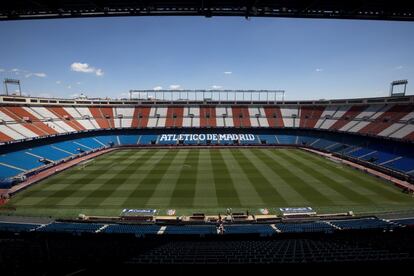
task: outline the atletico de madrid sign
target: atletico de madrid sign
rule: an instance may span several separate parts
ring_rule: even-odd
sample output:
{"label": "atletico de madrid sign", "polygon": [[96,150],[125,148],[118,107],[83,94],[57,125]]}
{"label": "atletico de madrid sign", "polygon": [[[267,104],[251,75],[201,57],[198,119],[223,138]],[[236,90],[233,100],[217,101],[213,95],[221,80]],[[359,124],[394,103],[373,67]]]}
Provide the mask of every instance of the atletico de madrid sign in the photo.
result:
{"label": "atletico de madrid sign", "polygon": [[160,138],[160,141],[207,141],[205,140],[214,141],[235,141],[233,140],[242,141],[255,141],[255,135],[251,134],[162,134]]}

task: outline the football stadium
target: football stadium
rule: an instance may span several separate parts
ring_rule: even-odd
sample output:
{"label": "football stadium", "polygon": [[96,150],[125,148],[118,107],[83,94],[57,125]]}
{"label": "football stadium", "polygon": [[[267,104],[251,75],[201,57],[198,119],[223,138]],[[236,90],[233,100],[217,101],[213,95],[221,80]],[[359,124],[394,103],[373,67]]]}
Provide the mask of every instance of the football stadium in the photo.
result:
{"label": "football stadium", "polygon": [[[15,214],[34,215],[50,215],[56,217],[73,218],[80,214],[116,216],[124,209],[156,209],[159,215],[166,215],[167,210],[175,210],[179,216],[200,212],[222,213],[228,208],[242,212],[248,211],[253,214],[261,209],[303,206],[311,206],[317,211],[370,213],[411,209],[413,202],[410,193],[402,193],[403,188],[411,191],[410,178],[414,172],[414,157],[409,149],[413,126],[408,122],[413,110],[413,97],[408,97],[408,103],[387,104],[387,99],[375,99],[379,103],[356,105],[312,102],[304,106],[286,102],[277,106],[265,102],[260,104],[228,102],[210,103],[167,102],[141,103],[131,105],[129,101],[93,106],[84,103],[80,105],[31,105],[32,101],[50,101],[54,100],[21,98],[30,104],[17,105],[4,104],[4,100],[12,100],[4,96],[1,109],[3,137],[11,141],[30,138],[28,143],[12,143],[13,151],[2,153],[1,167],[5,185],[11,182],[10,199],[4,207]],[[394,183],[376,173],[365,173],[363,163],[369,163],[369,167],[394,175]],[[390,137],[395,139],[377,140],[376,136]],[[156,93],[174,94],[174,91],[160,91]],[[46,139],[34,139],[44,135],[53,136]],[[27,179],[19,184],[13,183],[17,179]],[[341,131],[340,137],[334,131]]]}
{"label": "football stadium", "polygon": [[[20,79],[4,78],[5,91],[0,97],[0,255],[0,265],[18,274],[34,271],[40,273],[77,275],[105,268],[110,264],[130,268],[143,264],[216,264],[220,263],[283,264],[408,264],[414,259],[414,96],[407,94],[408,79],[391,81],[389,94],[377,97],[347,97],[313,100],[285,100],[290,91],[254,89],[156,89],[130,89],[125,98],[30,96],[21,92]],[[208,1],[213,7],[196,8],[185,1],[168,5],[155,0],[147,15],[173,15],[293,17],[387,20],[414,20],[409,7],[401,6],[390,12],[387,5],[373,8],[373,12],[362,9],[354,14],[343,10],[327,15],[334,4],[327,6],[325,1],[310,1],[326,12],[297,9],[294,3],[290,10],[276,9],[264,0],[240,9],[231,0],[225,5]],[[55,6],[43,10],[32,1],[21,1],[0,12],[1,20],[121,16],[135,5],[131,2],[124,8],[108,2],[108,9],[92,10],[80,0],[77,13],[69,3],[55,13]],[[83,68],[84,72],[102,76],[101,69]],[[139,6],[130,15],[141,15],[146,8]],[[9,86],[19,86],[17,92],[10,92]],[[28,73],[26,79],[38,73]]]}

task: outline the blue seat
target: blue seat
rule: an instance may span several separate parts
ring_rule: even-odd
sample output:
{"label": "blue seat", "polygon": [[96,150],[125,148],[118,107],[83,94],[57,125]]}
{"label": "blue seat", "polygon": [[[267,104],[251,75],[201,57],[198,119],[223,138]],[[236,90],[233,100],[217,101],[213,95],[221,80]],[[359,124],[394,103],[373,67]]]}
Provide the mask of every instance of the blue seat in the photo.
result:
{"label": "blue seat", "polygon": [[0,164],[0,179],[4,179],[15,176],[21,173],[22,173],[22,171],[8,167],[4,166]]}
{"label": "blue seat", "polygon": [[81,233],[95,233],[96,231],[104,226],[103,224],[85,223],[63,223],[55,222],[57,223],[52,223],[47,225],[44,227],[38,229],[35,231],[42,232],[62,232]]}
{"label": "blue seat", "polygon": [[0,163],[4,163],[10,165],[23,169],[28,170],[29,170],[45,165],[41,162],[39,162],[39,158],[36,157],[25,153],[26,151],[27,150],[22,150],[20,151],[3,154],[0,157]]}
{"label": "blue seat", "polygon": [[118,135],[119,139],[121,143],[121,145],[137,145],[138,140],[139,136],[140,135]]}
{"label": "blue seat", "polygon": [[276,233],[274,229],[269,225],[262,225],[259,224],[255,225],[228,225],[224,227],[224,234],[259,234],[262,236],[268,236],[272,235]]}
{"label": "blue seat", "polygon": [[139,140],[139,144],[144,145],[152,144],[151,143],[151,141],[156,141],[157,139],[157,135],[141,135],[140,139]]}
{"label": "blue seat", "polygon": [[259,135],[260,140],[262,141],[266,141],[266,144],[274,144],[278,143],[276,141],[275,135]]}
{"label": "blue seat", "polygon": [[42,146],[28,149],[27,151],[42,157],[50,160],[57,161],[68,157],[72,155],[54,148],[50,145],[45,145],[47,146]]}
{"label": "blue seat", "polygon": [[311,222],[307,223],[276,223],[275,226],[283,233],[293,233],[312,232],[322,232],[327,233],[332,232],[336,229],[335,228],[328,224],[324,222]]}
{"label": "blue seat", "polygon": [[82,151],[87,151],[88,149],[74,143],[72,142],[74,141],[64,141],[66,142],[61,142],[53,144],[56,147],[63,150],[71,153],[75,155],[80,153],[79,149],[84,150]]}
{"label": "blue seat", "polygon": [[414,218],[408,218],[406,219],[398,219],[392,220],[393,223],[397,223],[398,224],[407,226],[414,227]]}
{"label": "blue seat", "polygon": [[40,224],[32,224],[16,223],[0,222],[0,232],[27,232],[32,231],[41,226]]}
{"label": "blue seat", "polygon": [[312,147],[320,149],[324,149],[333,145],[337,142],[333,141],[332,141],[325,139],[319,139],[319,140],[311,144]]}
{"label": "blue seat", "polygon": [[298,140],[298,144],[301,145],[309,145],[315,142],[316,140],[316,138],[315,137],[303,136],[299,136]]}
{"label": "blue seat", "polygon": [[374,152],[374,150],[367,148],[361,148],[359,149],[354,151],[350,153],[349,154],[349,155],[357,158],[362,156],[366,155],[370,156],[367,154]]}
{"label": "blue seat", "polygon": [[412,158],[403,158],[396,160],[386,164],[384,166],[394,169],[404,172],[409,172],[414,170],[414,159]]}
{"label": "blue seat", "polygon": [[345,230],[354,229],[381,229],[392,228],[395,226],[391,224],[390,223],[380,219],[374,218],[362,218],[360,219],[336,220],[329,221],[331,224]]}
{"label": "blue seat", "polygon": [[164,234],[169,235],[215,235],[217,234],[217,230],[215,226],[211,225],[205,225],[207,226],[202,225],[204,226],[167,226],[164,232]]}
{"label": "blue seat", "polygon": [[276,135],[277,139],[279,142],[279,144],[295,144],[296,142],[296,137],[298,136],[288,135]]}
{"label": "blue seat", "polygon": [[114,135],[107,135],[103,136],[96,136],[95,138],[107,146],[111,145],[109,144],[118,145],[117,137]]}
{"label": "blue seat", "polygon": [[84,138],[76,139],[75,141],[83,145],[93,149],[97,149],[103,147],[103,145],[99,143],[91,137],[89,138]]}
{"label": "blue seat", "polygon": [[361,159],[370,160],[368,159],[373,158],[375,159],[374,163],[379,164],[380,164],[387,161],[391,160],[397,157],[399,157],[398,156],[392,153],[386,152],[382,152],[380,151],[363,158]]}
{"label": "blue seat", "polygon": [[158,233],[161,227],[157,225],[140,225],[120,224],[113,224],[115,225],[110,225],[103,230],[102,233],[106,233],[129,234],[141,235],[150,234],[154,235]]}

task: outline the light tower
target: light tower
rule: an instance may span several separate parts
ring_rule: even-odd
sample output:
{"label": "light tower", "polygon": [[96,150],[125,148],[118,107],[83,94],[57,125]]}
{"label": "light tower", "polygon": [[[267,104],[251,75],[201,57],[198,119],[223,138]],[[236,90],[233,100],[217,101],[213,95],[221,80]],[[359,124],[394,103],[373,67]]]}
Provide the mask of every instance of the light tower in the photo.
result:
{"label": "light tower", "polygon": [[[390,96],[405,96],[407,84],[408,84],[408,80],[398,80],[391,82],[390,89]],[[394,88],[397,87],[402,87],[400,86],[404,86],[403,90],[401,91],[394,92]]]}
{"label": "light tower", "polygon": [[21,89],[20,80],[15,79],[11,79],[8,78],[4,79],[4,83],[6,94],[7,95],[9,95],[8,86],[8,85],[12,84],[13,85],[17,85],[18,87],[19,96],[21,96]]}

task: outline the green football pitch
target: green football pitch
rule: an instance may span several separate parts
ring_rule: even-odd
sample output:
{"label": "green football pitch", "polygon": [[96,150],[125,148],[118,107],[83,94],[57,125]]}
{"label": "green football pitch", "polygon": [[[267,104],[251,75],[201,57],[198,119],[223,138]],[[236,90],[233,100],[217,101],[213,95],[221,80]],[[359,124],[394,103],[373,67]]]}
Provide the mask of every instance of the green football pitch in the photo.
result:
{"label": "green football pitch", "polygon": [[359,213],[405,210],[414,209],[414,198],[404,193],[389,183],[351,168],[298,149],[168,149],[153,149],[127,149],[114,151],[55,175],[17,194],[5,207],[3,211],[19,215],[25,215],[63,217],[75,217],[79,214],[96,215],[119,215],[123,208],[146,209],[158,209],[160,215],[165,215],[167,209],[175,209],[178,214],[190,214],[195,211],[213,214],[223,213],[228,209],[243,211],[248,210],[253,213],[259,213],[259,208],[267,208],[273,213],[281,207],[311,207],[320,212],[352,211]]}

